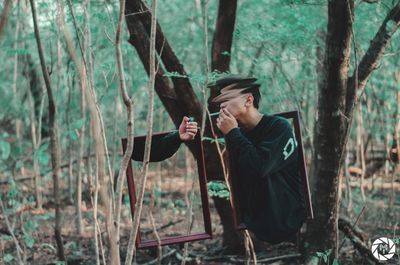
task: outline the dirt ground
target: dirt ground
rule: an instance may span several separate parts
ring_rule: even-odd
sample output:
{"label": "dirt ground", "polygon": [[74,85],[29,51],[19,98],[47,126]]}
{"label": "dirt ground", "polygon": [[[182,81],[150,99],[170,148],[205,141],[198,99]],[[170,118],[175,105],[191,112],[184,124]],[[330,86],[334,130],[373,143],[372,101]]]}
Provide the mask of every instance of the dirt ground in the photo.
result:
{"label": "dirt ground", "polygon": [[[11,227],[23,251],[23,257],[27,264],[57,264],[56,245],[53,234],[54,224],[54,211],[51,186],[44,192],[45,203],[43,209],[39,211],[34,208],[32,180],[17,181],[18,187],[3,182],[0,186],[2,198]],[[341,207],[341,214],[355,222],[364,204],[366,208],[356,225],[368,236],[369,244],[378,237],[400,238],[400,197],[398,193],[395,198],[393,207],[389,208],[390,189],[378,184],[374,190],[365,190],[366,198],[365,203],[361,198],[359,187],[352,187],[352,209],[348,213],[345,193],[342,194]],[[93,210],[88,196],[84,196],[83,215],[84,233],[81,237],[77,234],[75,209],[65,196],[63,200],[62,236],[64,241],[65,253],[68,258],[68,264],[95,264],[95,250],[93,234]],[[246,254],[229,255],[224,253],[222,246],[222,228],[215,210],[210,199],[213,239],[188,243],[187,264],[246,264]],[[276,245],[271,245],[266,243],[258,246],[256,251],[258,264],[272,264],[276,265],[285,264],[302,264],[302,259],[297,245],[293,243],[283,243]],[[6,223],[3,211],[0,216],[0,264],[16,264],[16,248]],[[341,232],[339,236],[340,254],[339,264],[369,264],[354,248],[350,241],[344,238]],[[126,253],[130,228],[130,216],[129,199],[125,195],[122,217],[124,223],[121,228],[121,253],[123,260]],[[162,264],[181,264],[184,253],[184,244],[166,246],[162,248]],[[138,250],[136,257],[136,264],[157,264],[157,249],[152,249]],[[174,220],[181,215],[186,216],[186,212],[178,207],[176,202],[171,209],[176,209],[164,212],[164,220]],[[157,200],[164,202],[168,200],[177,202],[175,197],[161,194]],[[398,245],[397,254],[387,264],[400,264],[399,255],[400,245]],[[172,225],[165,235],[182,232],[182,226],[174,229]],[[158,214],[159,209],[166,208],[170,204],[155,203],[158,208],[154,210],[154,215]],[[100,210],[98,215],[100,223],[104,225],[104,216]],[[142,222],[143,230],[150,229],[146,225],[147,220],[144,216]],[[202,222],[198,223],[195,228],[201,230]],[[181,193],[183,206],[185,204],[185,195]],[[104,242],[105,232],[102,228],[102,237]],[[162,221],[157,226],[162,226]]]}

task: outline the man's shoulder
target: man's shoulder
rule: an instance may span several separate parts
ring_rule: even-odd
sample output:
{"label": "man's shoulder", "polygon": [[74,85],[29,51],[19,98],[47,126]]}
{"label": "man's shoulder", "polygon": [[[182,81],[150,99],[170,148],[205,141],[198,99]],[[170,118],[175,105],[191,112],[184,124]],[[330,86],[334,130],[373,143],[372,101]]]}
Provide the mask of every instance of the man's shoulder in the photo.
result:
{"label": "man's shoulder", "polygon": [[283,133],[291,131],[291,126],[287,119],[277,116],[268,114],[264,114],[261,120],[253,130],[249,131],[245,131],[240,128],[241,133],[250,139],[257,141],[255,142],[262,141],[265,139],[269,139],[272,137],[277,137],[283,134]]}
{"label": "man's shoulder", "polygon": [[280,116],[267,114],[264,114],[265,125],[270,128],[274,129],[275,130],[285,130],[289,128],[291,128],[291,126],[288,120],[288,119],[285,118]]}

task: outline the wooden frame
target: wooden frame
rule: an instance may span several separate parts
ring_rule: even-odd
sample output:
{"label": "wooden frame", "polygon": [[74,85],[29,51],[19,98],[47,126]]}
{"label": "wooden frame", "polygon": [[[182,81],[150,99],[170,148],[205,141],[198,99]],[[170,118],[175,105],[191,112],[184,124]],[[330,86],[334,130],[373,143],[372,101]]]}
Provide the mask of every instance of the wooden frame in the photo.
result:
{"label": "wooden frame", "polygon": [[[304,195],[304,200],[306,208],[306,221],[310,221],[314,218],[311,198],[308,178],[304,156],[303,144],[302,140],[301,131],[300,120],[300,116],[298,111],[290,111],[288,112],[284,112],[273,114],[271,115],[275,116],[279,116],[288,119],[293,119],[293,123],[295,136],[298,143],[298,156],[301,161],[299,161],[299,168],[300,176],[302,179]],[[246,229],[246,224],[239,222],[240,218],[240,214],[239,209],[236,209],[235,205],[238,205],[238,199],[235,194],[234,186],[231,184],[232,190],[232,195],[233,203],[231,202],[232,211],[233,211],[234,224],[237,230],[241,230]]]}
{"label": "wooden frame", "polygon": [[[161,238],[161,245],[179,244],[183,243],[212,238],[212,233],[210,213],[208,198],[207,181],[203,148],[203,146],[199,131],[192,142],[195,146],[197,151],[196,156],[197,166],[199,178],[200,194],[201,198],[204,226],[204,232],[187,235],[183,235]],[[131,214],[133,219],[135,210],[136,198],[136,194],[132,168],[132,164],[130,161],[126,173],[128,181],[128,187],[130,202]],[[140,224],[136,240],[136,247],[139,249],[149,248],[158,246],[157,240],[149,240],[141,241]],[[123,153],[125,154],[127,143],[127,138],[122,138]],[[174,131],[166,132],[156,133],[151,136],[161,137]],[[147,136],[137,136],[134,140],[145,140]]]}

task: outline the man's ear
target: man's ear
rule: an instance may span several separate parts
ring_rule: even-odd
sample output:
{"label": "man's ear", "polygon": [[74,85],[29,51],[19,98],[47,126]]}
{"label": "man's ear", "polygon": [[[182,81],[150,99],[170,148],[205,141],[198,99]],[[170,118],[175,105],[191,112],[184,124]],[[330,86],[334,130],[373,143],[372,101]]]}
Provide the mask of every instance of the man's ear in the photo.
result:
{"label": "man's ear", "polygon": [[246,97],[245,106],[248,107],[253,106],[254,97],[251,95],[250,95]]}

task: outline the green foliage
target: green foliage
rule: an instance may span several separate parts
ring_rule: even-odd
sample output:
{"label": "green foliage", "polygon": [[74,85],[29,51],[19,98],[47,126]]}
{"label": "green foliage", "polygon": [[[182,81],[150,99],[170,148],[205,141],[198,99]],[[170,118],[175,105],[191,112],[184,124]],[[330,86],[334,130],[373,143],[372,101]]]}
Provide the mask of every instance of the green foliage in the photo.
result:
{"label": "green foliage", "polygon": [[0,148],[1,156],[1,160],[7,160],[10,155],[10,149],[11,151],[10,144],[8,142],[2,139],[0,139]]}
{"label": "green foliage", "polygon": [[49,145],[49,143],[47,142],[43,144],[34,152],[34,159],[36,159],[40,164],[44,166],[48,165],[50,157],[48,149]]}
{"label": "green foliage", "polygon": [[33,247],[35,243],[34,234],[37,230],[39,226],[38,220],[35,218],[30,218],[32,219],[27,219],[23,225],[23,239],[25,243],[25,245],[29,248],[33,248]]}
{"label": "green foliage", "polygon": [[130,201],[129,196],[124,196],[123,199],[123,204],[129,207],[130,203]]}
{"label": "green foliage", "polygon": [[35,242],[34,238],[30,235],[28,234],[24,234],[23,237],[25,243],[28,248],[32,248]]}
{"label": "green foliage", "polygon": [[79,119],[78,119],[70,124],[69,129],[66,131],[68,136],[70,140],[74,141],[78,140],[78,137],[77,130],[81,129],[84,125],[85,123],[85,119],[83,118]]}
{"label": "green foliage", "polygon": [[1,235],[0,238],[3,242],[3,240],[6,241],[12,241],[13,240],[12,236],[6,235]]}
{"label": "green foliage", "polygon": [[[22,205],[27,205],[34,206],[35,202],[34,198],[30,195],[25,197],[24,192],[20,191],[16,183],[13,179],[9,179],[8,183],[9,187],[7,192],[4,197],[5,199],[5,210],[4,214],[10,217],[14,215],[18,209],[19,210]],[[24,214],[21,216],[22,224],[21,231],[22,229],[22,238],[23,242],[28,248],[32,249],[36,241],[35,238],[37,232],[39,228],[39,221],[43,220],[47,220],[54,217],[54,212],[48,212],[43,215],[36,215],[32,216]],[[1,236],[1,240],[12,240],[12,236]]]}
{"label": "green foliage", "polygon": [[217,197],[229,200],[230,198],[230,194],[228,188],[224,182],[220,181],[211,181],[207,183],[208,191],[209,196],[213,197]]}
{"label": "green foliage", "polygon": [[19,55],[26,55],[31,53],[31,51],[27,49],[15,49],[11,48],[13,49],[9,49],[5,52],[7,52],[7,54],[12,55],[18,54]]}
{"label": "green foliage", "polygon": [[174,207],[177,208],[186,208],[187,206],[185,202],[181,199],[178,199],[174,201]]}
{"label": "green foliage", "polygon": [[7,215],[8,214],[13,213],[15,209],[16,209],[21,205],[19,195],[21,194],[20,193],[16,184],[14,180],[13,179],[9,179],[8,183],[10,186],[6,194],[6,199],[7,205],[10,207],[5,209]]}
{"label": "green foliage", "polygon": [[71,125],[71,129],[74,130],[81,129],[85,122],[85,121],[84,117],[83,119],[79,119],[72,123]]}
{"label": "green foliage", "polygon": [[151,200],[150,196],[151,196],[150,192],[148,192],[146,191],[144,195],[143,204],[148,206],[149,205],[150,205]]}
{"label": "green foliage", "polygon": [[332,251],[330,248],[329,250],[327,250],[323,252],[316,252],[316,256],[324,261],[324,263],[327,263]]}
{"label": "green foliage", "polygon": [[14,257],[10,254],[8,253],[6,254],[5,254],[3,258],[4,262],[8,263],[12,261],[13,261]]}
{"label": "green foliage", "polygon": [[156,200],[160,199],[162,195],[162,191],[160,186],[158,185],[157,184],[154,188],[153,192],[155,199]]}
{"label": "green foliage", "polygon": [[311,259],[311,264],[316,265],[320,264],[319,263],[319,257],[315,256],[312,256]]}

